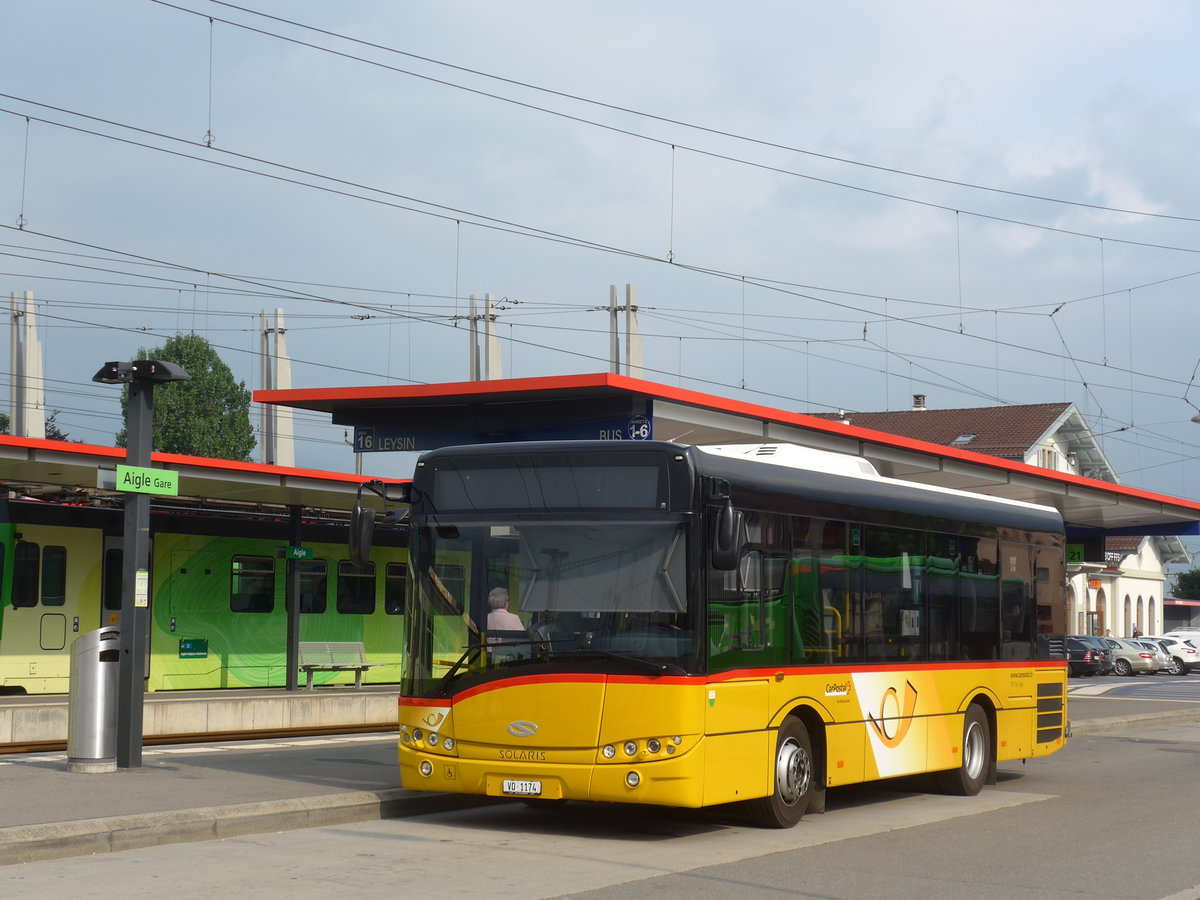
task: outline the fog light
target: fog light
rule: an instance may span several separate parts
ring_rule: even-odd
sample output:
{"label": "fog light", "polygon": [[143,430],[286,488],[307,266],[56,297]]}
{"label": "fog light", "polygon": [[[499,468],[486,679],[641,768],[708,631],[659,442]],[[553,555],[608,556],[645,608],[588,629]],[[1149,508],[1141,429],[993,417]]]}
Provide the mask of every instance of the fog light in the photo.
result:
{"label": "fog light", "polygon": [[455,740],[451,737],[446,737],[443,742],[444,749],[448,751],[452,750],[455,745]]}
{"label": "fog light", "polygon": [[603,756],[607,759],[612,759],[616,753],[616,748],[610,744],[604,746],[601,751]]}
{"label": "fog light", "polygon": [[635,788],[640,784],[640,777],[638,773],[633,771],[627,773],[625,780],[628,787]]}
{"label": "fog light", "polygon": [[624,751],[627,756],[634,756],[637,752],[637,744],[633,741],[627,741],[623,746]]}
{"label": "fog light", "polygon": [[661,742],[657,739],[650,739],[647,743],[647,748],[650,753],[657,754],[661,749]]}
{"label": "fog light", "polygon": [[427,760],[425,760],[420,763],[420,771],[422,775],[427,776],[431,775],[433,769],[432,764]]}

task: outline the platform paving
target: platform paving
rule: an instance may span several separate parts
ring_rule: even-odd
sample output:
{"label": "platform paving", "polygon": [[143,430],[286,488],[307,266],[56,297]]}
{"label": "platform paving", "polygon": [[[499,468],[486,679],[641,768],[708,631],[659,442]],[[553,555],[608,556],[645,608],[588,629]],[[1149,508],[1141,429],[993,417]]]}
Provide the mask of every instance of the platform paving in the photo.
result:
{"label": "platform paving", "polygon": [[[229,742],[144,748],[141,766],[104,774],[82,774],[68,771],[66,752],[0,756],[0,865],[116,851],[172,842],[218,839],[232,836],[421,814],[493,802],[482,798],[405,791],[399,787],[395,737],[389,733],[266,741]],[[1070,718],[1073,737],[1115,730],[1200,721],[1200,701],[1153,701],[1081,694],[1070,699]]]}

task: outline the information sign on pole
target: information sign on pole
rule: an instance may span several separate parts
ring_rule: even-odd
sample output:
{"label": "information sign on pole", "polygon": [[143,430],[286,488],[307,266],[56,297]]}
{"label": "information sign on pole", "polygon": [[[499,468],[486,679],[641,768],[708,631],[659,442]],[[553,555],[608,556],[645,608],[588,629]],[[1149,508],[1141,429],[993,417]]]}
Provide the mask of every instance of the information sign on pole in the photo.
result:
{"label": "information sign on pole", "polygon": [[178,472],[168,470],[126,465],[116,465],[116,489],[129,492],[172,496],[178,496]]}

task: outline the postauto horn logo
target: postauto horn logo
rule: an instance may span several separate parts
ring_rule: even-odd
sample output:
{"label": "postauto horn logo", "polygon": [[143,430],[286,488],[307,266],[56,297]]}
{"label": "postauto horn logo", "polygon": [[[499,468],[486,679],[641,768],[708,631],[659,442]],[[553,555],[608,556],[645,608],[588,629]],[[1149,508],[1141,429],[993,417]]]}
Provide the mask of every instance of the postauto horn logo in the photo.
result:
{"label": "postauto horn logo", "polygon": [[918,692],[911,682],[906,681],[902,707],[898,692],[895,687],[888,687],[881,697],[878,717],[869,714],[867,718],[880,741],[886,746],[893,749],[899,746],[903,741],[911,727],[916,705]]}

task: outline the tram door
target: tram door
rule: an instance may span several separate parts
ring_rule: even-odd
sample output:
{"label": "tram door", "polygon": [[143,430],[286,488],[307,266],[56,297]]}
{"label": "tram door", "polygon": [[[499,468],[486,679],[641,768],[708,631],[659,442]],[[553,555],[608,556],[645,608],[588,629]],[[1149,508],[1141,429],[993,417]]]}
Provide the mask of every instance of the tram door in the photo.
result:
{"label": "tram door", "polygon": [[[108,535],[104,537],[100,613],[100,627],[122,627],[123,567],[123,538]],[[148,679],[150,671],[150,656],[149,635],[147,637],[143,672]]]}

